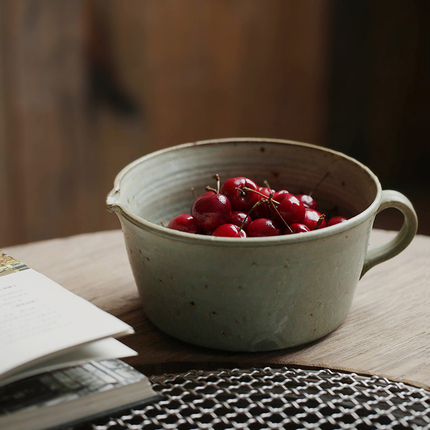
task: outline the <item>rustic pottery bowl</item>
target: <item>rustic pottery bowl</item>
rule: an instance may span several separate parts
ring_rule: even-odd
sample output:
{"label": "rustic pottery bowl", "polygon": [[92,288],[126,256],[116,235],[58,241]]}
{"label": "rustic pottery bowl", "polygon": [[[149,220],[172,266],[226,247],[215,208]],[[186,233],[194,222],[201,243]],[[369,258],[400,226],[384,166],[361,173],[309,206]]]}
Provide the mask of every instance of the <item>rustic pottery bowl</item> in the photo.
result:
{"label": "rustic pottery bowl", "polygon": [[[409,200],[397,191],[383,190],[376,176],[366,167],[355,160],[340,153],[312,145],[272,139],[223,139],[186,144],[158,151],[138,159],[123,169],[116,178],[114,188],[107,197],[107,207],[119,216],[131,266],[145,313],[152,323],[171,336],[196,345],[232,351],[258,351],[279,349],[304,344],[322,337],[337,328],[348,314],[359,278],[371,267],[396,255],[410,243],[416,233],[417,217]],[[234,176],[248,176],[261,186],[266,179],[272,188],[307,193],[328,173],[325,179],[313,194],[323,212],[335,208],[351,219],[343,223],[307,233],[264,238],[224,238],[191,234],[164,228],[173,217],[181,213],[189,213],[193,201],[192,188],[199,194],[204,192],[205,186],[212,185],[215,172],[224,180]],[[394,239],[381,247],[368,251],[369,238],[376,213],[388,207],[398,208],[404,215],[404,224]]]}

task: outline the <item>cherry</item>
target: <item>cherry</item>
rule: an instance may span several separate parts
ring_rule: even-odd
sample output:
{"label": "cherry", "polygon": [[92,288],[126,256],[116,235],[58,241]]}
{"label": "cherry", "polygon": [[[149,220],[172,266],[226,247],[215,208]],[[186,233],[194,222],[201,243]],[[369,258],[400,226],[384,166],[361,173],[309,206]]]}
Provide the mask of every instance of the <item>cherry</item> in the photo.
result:
{"label": "cherry", "polygon": [[233,211],[231,216],[230,219],[230,223],[242,228],[245,232],[247,228],[252,221],[252,218],[245,213],[246,212],[238,211]]}
{"label": "cherry", "polygon": [[[290,229],[285,229],[285,234],[302,233],[308,232],[311,231],[309,227],[304,224],[300,223],[295,223],[290,225]],[[291,232],[290,230],[291,228]]]}
{"label": "cherry", "polygon": [[330,226],[338,224],[344,222],[348,220],[348,218],[341,216],[335,216],[331,218],[330,218],[327,223],[327,226]]}
{"label": "cherry", "polygon": [[212,236],[225,237],[233,237],[244,238],[247,236],[244,230],[239,227],[239,226],[229,223],[225,224],[223,224],[216,228],[212,234]]}
{"label": "cherry", "polygon": [[281,234],[281,230],[277,224],[277,223],[270,219],[264,218],[258,218],[250,223],[247,229],[247,235],[250,237],[257,237],[276,236]]}
{"label": "cherry", "polygon": [[[168,228],[193,233],[226,237],[260,237],[275,236],[283,233],[288,234],[307,232],[344,222],[348,218],[341,216],[334,216],[327,222],[325,218],[317,209],[317,203],[312,196],[313,190],[309,193],[294,195],[285,189],[275,192],[265,180],[263,187],[259,187],[251,179],[244,177],[237,177],[228,179],[221,188],[220,175],[213,175],[217,181],[216,189],[208,186],[205,193],[195,199],[191,209],[191,215],[187,214],[178,215],[169,223]],[[317,186],[326,178],[327,173]]]}
{"label": "cherry", "polygon": [[250,216],[251,215],[253,219],[262,218],[270,218],[271,216],[271,211],[269,203],[267,199],[261,198],[258,205],[253,208],[250,212]]}
{"label": "cherry", "polygon": [[203,231],[197,224],[194,218],[189,214],[182,214],[173,218],[168,224],[168,228],[180,231],[185,232],[196,234],[204,233]]}
{"label": "cherry", "polygon": [[232,211],[230,201],[225,195],[210,191],[197,198],[192,205],[191,214],[195,220],[198,226],[206,230],[214,230],[220,225],[228,223],[230,219]]}
{"label": "cherry", "polygon": [[303,222],[310,230],[313,230],[322,228],[326,227],[326,222],[323,215],[319,212],[313,209],[305,208],[305,216]]}
{"label": "cherry", "polygon": [[278,212],[279,203],[287,196],[291,194],[290,192],[284,189],[274,193],[272,197],[273,203],[272,201],[271,208],[271,217],[272,219],[276,219],[280,221],[282,221],[282,220]]}
{"label": "cherry", "polygon": [[236,178],[231,178],[224,182],[221,188],[221,194],[225,195],[230,201],[233,210],[243,211],[248,213],[254,205],[254,204],[258,202],[260,198],[259,194],[255,192],[259,189],[255,182],[245,177],[234,177]]}
{"label": "cherry", "polygon": [[312,209],[317,210],[318,208],[317,202],[315,200],[311,195],[303,194],[299,194],[295,196],[303,203],[305,207]]}
{"label": "cherry", "polygon": [[275,218],[279,220],[279,215],[282,216],[280,220],[290,225],[296,223],[303,223],[305,215],[305,207],[301,201],[297,197],[292,194],[288,193],[281,201],[277,209],[280,214],[276,213]]}
{"label": "cherry", "polygon": [[292,194],[285,190],[286,189],[275,192],[273,196],[273,200],[278,201],[276,202],[281,202],[287,195]]}
{"label": "cherry", "polygon": [[[275,191],[273,189],[266,187],[259,187],[259,197],[260,195],[259,201],[260,203],[251,210],[250,214],[254,219],[259,218],[270,218],[271,212],[270,205],[268,201],[269,196],[273,193],[274,195]],[[266,198],[262,197],[261,195],[268,197]]]}
{"label": "cherry", "polygon": [[269,197],[271,193],[275,193],[275,190],[274,190],[269,187],[258,187],[258,191],[262,194],[263,194],[268,197]]}

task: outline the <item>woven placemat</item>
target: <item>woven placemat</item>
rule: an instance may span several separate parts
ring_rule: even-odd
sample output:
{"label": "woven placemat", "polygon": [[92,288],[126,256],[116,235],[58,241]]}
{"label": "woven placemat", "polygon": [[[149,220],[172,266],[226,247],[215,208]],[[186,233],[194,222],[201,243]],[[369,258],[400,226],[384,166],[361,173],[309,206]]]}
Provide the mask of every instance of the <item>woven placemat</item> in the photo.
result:
{"label": "woven placemat", "polygon": [[150,378],[154,389],[162,394],[162,400],[131,409],[112,417],[100,419],[93,423],[80,426],[75,429],[111,430],[166,429],[188,430],[193,429],[277,429],[281,428],[292,429],[430,429],[430,391],[374,376],[365,376],[326,369],[278,368],[261,368],[208,371],[190,371],[182,374],[155,376]]}

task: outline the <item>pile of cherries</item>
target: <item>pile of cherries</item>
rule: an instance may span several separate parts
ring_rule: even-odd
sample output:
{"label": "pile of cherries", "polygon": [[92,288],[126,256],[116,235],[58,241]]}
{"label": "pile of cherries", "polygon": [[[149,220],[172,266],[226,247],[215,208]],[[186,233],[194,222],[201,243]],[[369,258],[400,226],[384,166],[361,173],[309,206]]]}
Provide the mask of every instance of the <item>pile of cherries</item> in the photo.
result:
{"label": "pile of cherries", "polygon": [[325,215],[319,212],[317,203],[311,194],[292,194],[286,190],[274,191],[269,185],[261,187],[247,177],[236,177],[228,179],[221,185],[219,174],[215,176],[217,184],[216,189],[208,186],[205,193],[196,198],[193,203],[190,214],[181,214],[173,218],[168,225],[168,228],[190,233],[227,237],[265,237],[286,234],[303,233],[344,222],[348,218],[341,216],[336,216],[326,219]]}

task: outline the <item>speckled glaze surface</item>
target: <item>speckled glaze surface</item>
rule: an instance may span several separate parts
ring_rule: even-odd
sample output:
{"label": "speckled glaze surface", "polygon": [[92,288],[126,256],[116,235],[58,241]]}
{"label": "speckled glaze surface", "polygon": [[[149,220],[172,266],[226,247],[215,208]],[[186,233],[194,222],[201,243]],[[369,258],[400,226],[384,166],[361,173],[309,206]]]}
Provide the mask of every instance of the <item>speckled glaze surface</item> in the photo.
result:
{"label": "speckled glaze surface", "polygon": [[[274,139],[223,139],[186,144],[155,152],[133,162],[119,173],[106,202],[108,209],[118,214],[131,266],[146,315],[161,330],[181,340],[201,346],[232,351],[266,351],[300,345],[316,340],[337,328],[347,316],[360,277],[373,266],[393,257],[407,247],[416,233],[417,221],[415,211],[407,198],[396,191],[383,190],[376,176],[366,167],[345,155],[316,146]],[[213,174],[218,173],[223,180],[233,176],[248,176],[261,185],[266,179],[274,189],[287,189],[291,192],[310,192],[328,171],[328,176],[313,194],[324,211],[336,207],[351,219],[341,224],[309,233],[265,238],[232,239],[188,234],[163,228],[176,214],[189,213],[193,198],[191,187],[199,194],[204,192],[205,186],[213,183]],[[376,214],[387,207],[394,207],[404,213],[404,225],[394,240],[377,249],[368,250],[369,237]]]}

